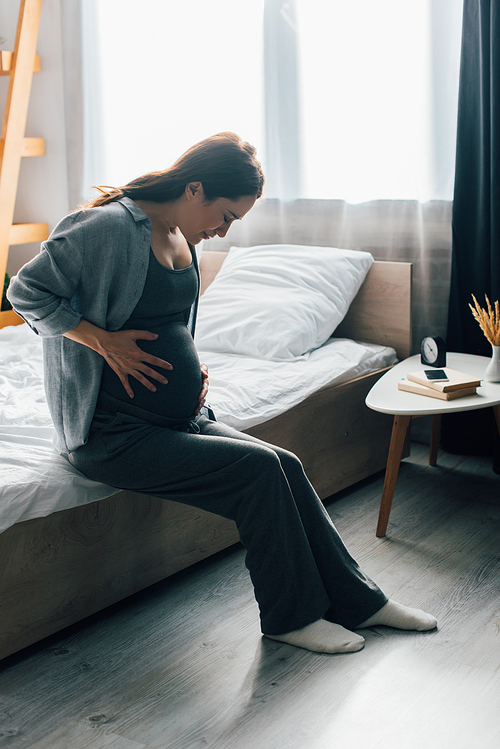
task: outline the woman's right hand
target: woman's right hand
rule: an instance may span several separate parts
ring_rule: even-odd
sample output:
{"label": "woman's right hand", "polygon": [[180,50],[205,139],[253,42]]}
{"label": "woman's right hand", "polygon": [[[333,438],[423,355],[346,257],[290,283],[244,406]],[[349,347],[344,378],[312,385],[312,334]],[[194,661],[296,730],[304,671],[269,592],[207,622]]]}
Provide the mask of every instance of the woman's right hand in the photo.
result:
{"label": "woman's right hand", "polygon": [[164,375],[151,367],[153,365],[165,370],[173,370],[172,365],[164,360],[144,352],[137,344],[136,340],[155,340],[158,336],[148,331],[132,330],[126,330],[111,332],[100,328],[83,319],[74,329],[64,334],[64,336],[90,347],[102,356],[117,375],[130,398],[135,397],[128,378],[132,376],[152,392],[156,391],[155,385],[147,378],[151,378],[162,384],[167,384],[168,380]]}
{"label": "woman's right hand", "polygon": [[104,339],[104,345],[101,354],[109,365],[119,378],[129,397],[133,398],[134,394],[127,377],[132,376],[152,392],[156,392],[156,386],[147,378],[151,378],[162,384],[168,384],[168,378],[148,365],[152,365],[168,371],[173,368],[171,364],[164,360],[146,353],[136,344],[136,340],[154,340],[159,336],[148,331],[132,330],[123,330],[125,331],[108,332]]}

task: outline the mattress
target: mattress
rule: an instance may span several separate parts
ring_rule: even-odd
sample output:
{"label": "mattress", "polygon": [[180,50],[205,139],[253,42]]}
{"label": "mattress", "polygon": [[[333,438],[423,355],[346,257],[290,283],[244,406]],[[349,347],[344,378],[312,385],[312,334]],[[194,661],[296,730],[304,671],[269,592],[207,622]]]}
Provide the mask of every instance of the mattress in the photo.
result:
{"label": "mattress", "polygon": [[[65,457],[58,454],[53,447],[54,432],[43,390],[42,343],[26,324],[0,329],[0,532],[17,522],[48,515],[54,512],[103,499],[116,493],[118,489],[89,480],[71,466]],[[321,347],[292,361],[276,362],[242,356],[200,351],[200,359],[208,365],[210,374],[209,402],[219,421],[241,430],[266,421],[286,411],[328,383],[340,383],[393,364],[398,360],[392,348],[332,337]]]}

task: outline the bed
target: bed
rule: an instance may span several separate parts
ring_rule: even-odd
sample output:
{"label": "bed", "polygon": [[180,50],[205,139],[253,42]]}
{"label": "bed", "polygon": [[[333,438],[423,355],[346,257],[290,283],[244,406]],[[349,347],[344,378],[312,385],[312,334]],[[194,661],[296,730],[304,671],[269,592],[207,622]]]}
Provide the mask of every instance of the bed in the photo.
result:
{"label": "bed", "polygon": [[[41,386],[41,342],[14,313],[0,313],[0,384],[4,393],[13,390],[0,406],[0,453],[5,477],[14,476],[15,492],[0,494],[0,659],[15,652],[239,541],[233,522],[184,505],[91,482],[76,471],[51,448],[52,430]],[[368,409],[363,403],[371,386],[395,361],[411,354],[411,264],[373,261],[341,322],[323,345],[289,361],[276,356],[253,359],[237,351],[218,351],[217,341],[206,351],[201,345],[201,358],[208,363],[211,377],[210,400],[219,419],[262,439],[294,451],[299,457],[322,500],[385,467],[392,426],[391,418]],[[226,275],[226,285],[232,283],[227,253],[203,251],[200,262],[203,293]],[[200,315],[211,335],[209,292],[201,298]],[[331,363],[340,350],[340,360],[352,357],[346,369]],[[261,379],[275,383],[265,398],[261,395]],[[245,411],[250,382],[258,395]],[[201,335],[202,345],[211,337]]]}

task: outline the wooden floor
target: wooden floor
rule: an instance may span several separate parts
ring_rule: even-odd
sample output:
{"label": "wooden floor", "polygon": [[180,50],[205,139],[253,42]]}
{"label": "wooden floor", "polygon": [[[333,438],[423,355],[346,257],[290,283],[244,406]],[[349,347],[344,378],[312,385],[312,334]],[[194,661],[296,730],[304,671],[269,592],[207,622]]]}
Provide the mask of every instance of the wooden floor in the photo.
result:
{"label": "wooden floor", "polygon": [[425,608],[439,617],[439,630],[431,633],[404,633],[382,627],[366,630],[366,648],[358,653],[325,657],[262,639],[242,549],[237,547],[163,582],[61,634],[4,661],[0,677],[0,747],[29,749],[383,749],[498,749],[500,745],[500,477],[492,472],[490,460],[440,454],[438,467],[428,468],[426,448],[413,444],[412,456],[402,464],[387,538],[376,539],[374,532],[383,478],[382,474],[338,495],[328,508],[347,544],[364,569],[396,600]]}

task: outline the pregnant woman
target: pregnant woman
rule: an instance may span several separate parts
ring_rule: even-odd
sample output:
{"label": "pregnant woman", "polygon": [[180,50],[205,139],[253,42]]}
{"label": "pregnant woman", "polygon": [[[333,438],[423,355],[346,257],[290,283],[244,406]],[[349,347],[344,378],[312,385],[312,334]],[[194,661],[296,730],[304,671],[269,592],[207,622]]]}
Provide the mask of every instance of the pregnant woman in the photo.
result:
{"label": "pregnant woman", "polygon": [[209,374],[198,358],[193,339],[199,289],[199,274],[194,245],[215,236],[224,237],[233,221],[242,219],[262,193],[264,178],[253,148],[232,133],[220,133],[193,146],[169,169],[144,175],[120,188],[100,188],[101,195],[60,222],[35,258],[12,280],[8,293],[12,306],[44,340],[45,389],[57,436],[57,448],[85,476],[118,488],[134,490],[189,504],[236,521],[260,610],[262,632],[268,637],[321,653],[353,652],[363,648],[364,638],[351,630],[379,624],[405,629],[426,630],[437,626],[433,616],[391,601],[361,570],[349,554],[295,455],[219,424],[205,404]]}

